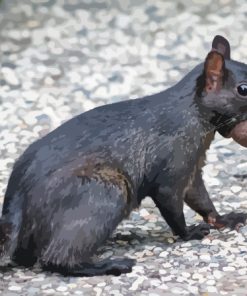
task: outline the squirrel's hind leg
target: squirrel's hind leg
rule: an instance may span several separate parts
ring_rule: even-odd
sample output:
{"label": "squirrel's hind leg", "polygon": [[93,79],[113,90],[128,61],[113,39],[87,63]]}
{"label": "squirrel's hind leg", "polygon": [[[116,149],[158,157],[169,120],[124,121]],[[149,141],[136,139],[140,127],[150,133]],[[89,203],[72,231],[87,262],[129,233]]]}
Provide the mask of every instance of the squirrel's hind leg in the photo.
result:
{"label": "squirrel's hind leg", "polygon": [[125,216],[128,207],[123,189],[115,184],[99,182],[97,180],[92,180],[82,184],[78,184],[78,189],[76,194],[67,199],[68,203],[64,204],[63,208],[56,212],[52,218],[53,229],[49,243],[42,250],[39,260],[44,269],[62,273],[63,274],[78,276],[90,276],[104,274],[114,274],[118,275],[124,272],[130,272],[134,260],[126,259],[109,260],[96,263],[91,263],[91,258],[95,253],[98,247],[102,245]]}

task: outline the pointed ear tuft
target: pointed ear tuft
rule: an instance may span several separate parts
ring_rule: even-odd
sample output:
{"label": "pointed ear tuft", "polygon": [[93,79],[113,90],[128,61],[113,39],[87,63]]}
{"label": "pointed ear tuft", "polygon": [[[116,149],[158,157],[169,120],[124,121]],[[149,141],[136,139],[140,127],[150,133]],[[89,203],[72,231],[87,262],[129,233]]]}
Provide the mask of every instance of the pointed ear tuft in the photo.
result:
{"label": "pointed ear tuft", "polygon": [[225,59],[230,59],[230,45],[227,39],[226,40],[223,36],[217,35],[216,35],[213,40],[212,44],[212,48],[213,52],[214,50],[222,54]]}
{"label": "pointed ear tuft", "polygon": [[223,56],[219,53],[215,51],[211,51],[208,55],[205,62],[204,66],[205,80],[205,91],[208,93],[217,92],[221,89],[223,84],[224,74],[225,69],[224,60]]}

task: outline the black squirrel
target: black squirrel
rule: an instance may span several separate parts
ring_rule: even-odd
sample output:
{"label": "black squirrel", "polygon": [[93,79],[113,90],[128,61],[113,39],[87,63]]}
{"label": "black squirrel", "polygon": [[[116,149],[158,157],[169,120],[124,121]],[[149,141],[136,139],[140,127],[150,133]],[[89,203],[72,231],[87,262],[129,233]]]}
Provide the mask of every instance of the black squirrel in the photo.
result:
{"label": "black squirrel", "polygon": [[[219,215],[211,201],[203,183],[201,169],[204,164],[205,153],[214,137],[214,132],[219,131],[224,137],[232,137],[247,148],[247,65],[230,59],[230,46],[227,40],[219,35],[213,39],[212,49],[206,57],[205,63],[197,66],[177,84],[165,91],[139,99],[124,101],[96,108],[73,118],[42,138],[31,144],[15,163],[7,186],[0,223],[0,252],[2,256],[7,254],[15,262],[20,265],[31,266],[38,261],[44,269],[59,272],[64,275],[85,276],[108,274],[117,275],[131,271],[134,260],[127,258],[94,262],[91,259],[98,247],[102,245],[121,221],[130,214],[131,210],[139,206],[143,198],[151,196],[166,221],[174,232],[184,240],[201,239],[210,232],[210,225],[219,228],[224,227],[237,228],[246,222],[247,213],[233,213]],[[202,216],[206,223],[186,227],[183,211],[184,201],[194,210]]]}

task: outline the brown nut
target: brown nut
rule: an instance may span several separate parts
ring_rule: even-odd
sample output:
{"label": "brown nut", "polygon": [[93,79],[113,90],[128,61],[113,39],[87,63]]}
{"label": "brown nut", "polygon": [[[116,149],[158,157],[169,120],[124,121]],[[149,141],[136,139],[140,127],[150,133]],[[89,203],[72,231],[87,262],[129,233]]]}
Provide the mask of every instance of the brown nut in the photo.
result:
{"label": "brown nut", "polygon": [[247,121],[243,121],[236,125],[231,132],[230,135],[237,143],[245,147],[247,147]]}

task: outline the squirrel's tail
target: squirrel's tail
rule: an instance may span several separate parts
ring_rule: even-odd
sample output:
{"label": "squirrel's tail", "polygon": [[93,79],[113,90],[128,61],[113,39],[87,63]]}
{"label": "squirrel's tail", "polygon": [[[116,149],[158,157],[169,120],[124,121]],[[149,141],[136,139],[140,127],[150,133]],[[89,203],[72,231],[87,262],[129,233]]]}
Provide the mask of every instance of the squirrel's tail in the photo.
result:
{"label": "squirrel's tail", "polygon": [[11,222],[8,222],[5,218],[4,216],[0,218],[0,258],[6,256],[11,256],[12,250],[12,243],[14,231],[14,227]]}

